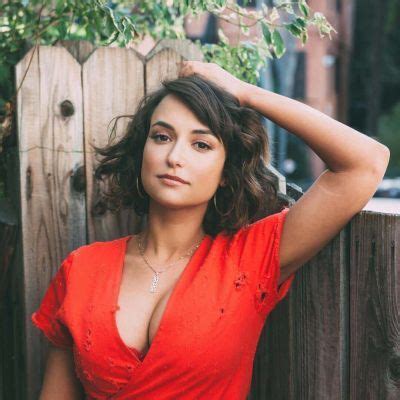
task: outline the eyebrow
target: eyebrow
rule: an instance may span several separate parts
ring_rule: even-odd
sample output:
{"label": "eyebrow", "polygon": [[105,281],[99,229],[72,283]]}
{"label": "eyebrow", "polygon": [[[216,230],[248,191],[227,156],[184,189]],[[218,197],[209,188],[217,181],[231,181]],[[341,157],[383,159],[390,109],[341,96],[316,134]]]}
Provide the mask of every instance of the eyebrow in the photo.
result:
{"label": "eyebrow", "polygon": [[[195,129],[191,131],[191,133],[198,134],[209,134],[213,136],[215,136],[213,132],[211,130],[207,129]],[[164,121],[159,120],[152,125],[152,127],[155,125],[159,125],[164,127],[173,131],[175,131],[174,127],[166,122]]]}

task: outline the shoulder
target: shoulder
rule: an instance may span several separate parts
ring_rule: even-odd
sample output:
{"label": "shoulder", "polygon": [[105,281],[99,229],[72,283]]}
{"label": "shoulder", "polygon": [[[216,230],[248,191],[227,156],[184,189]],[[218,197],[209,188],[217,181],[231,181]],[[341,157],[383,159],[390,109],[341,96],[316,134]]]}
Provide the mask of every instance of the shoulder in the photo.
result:
{"label": "shoulder", "polygon": [[288,207],[284,207],[281,211],[271,214],[268,215],[262,218],[243,228],[246,231],[257,229],[270,228],[275,228],[284,218],[289,209]]}
{"label": "shoulder", "polygon": [[120,237],[112,240],[102,241],[95,241],[91,243],[80,246],[76,248],[71,252],[76,256],[85,255],[91,254],[103,251],[108,251],[119,247],[126,238],[127,237]]}
{"label": "shoulder", "polygon": [[105,273],[108,268],[113,268],[122,254],[122,246],[124,238],[125,237],[112,240],[102,241],[95,241],[78,247],[71,251],[67,257],[68,262],[64,263],[63,267],[66,280],[70,287],[82,287],[82,285],[88,284],[93,277],[97,277],[100,271]]}
{"label": "shoulder", "polygon": [[289,209],[287,206],[280,211],[266,216],[252,223],[242,227],[232,236],[232,242],[236,243],[240,243],[241,241],[250,239],[252,237],[263,236],[276,233],[279,229],[282,224]]}
{"label": "shoulder", "polygon": [[116,239],[104,241],[95,241],[91,243],[79,246],[72,251],[69,255],[71,259],[71,263],[75,265],[79,264],[79,268],[83,268],[87,265],[93,265],[99,262],[107,262],[110,260],[115,260],[117,255],[120,251],[124,242],[126,239],[126,237],[121,237]]}

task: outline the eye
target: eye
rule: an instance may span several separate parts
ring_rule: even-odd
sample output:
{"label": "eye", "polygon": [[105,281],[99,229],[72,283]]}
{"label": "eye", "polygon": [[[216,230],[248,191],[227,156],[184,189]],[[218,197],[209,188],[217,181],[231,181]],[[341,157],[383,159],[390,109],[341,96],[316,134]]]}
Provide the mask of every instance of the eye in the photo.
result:
{"label": "eye", "polygon": [[197,142],[196,143],[196,144],[200,144],[205,146],[207,147],[200,147],[200,149],[205,150],[211,150],[211,146],[210,146],[204,142],[199,141]]}
{"label": "eye", "polygon": [[[163,134],[158,133],[154,133],[154,134],[150,136],[153,140],[158,141],[164,142],[167,140],[161,140],[162,137],[167,138],[168,138],[168,136]],[[198,147],[199,149],[204,150],[211,150],[212,148],[211,146],[206,143],[201,141],[198,141],[194,143],[197,144],[202,145],[199,147]],[[206,147],[202,147],[202,146],[204,146]]]}
{"label": "eye", "polygon": [[[156,142],[158,138],[161,137],[168,137],[167,135],[159,134],[154,134],[151,136],[152,140],[153,138]],[[161,141],[163,141],[162,139]]]}

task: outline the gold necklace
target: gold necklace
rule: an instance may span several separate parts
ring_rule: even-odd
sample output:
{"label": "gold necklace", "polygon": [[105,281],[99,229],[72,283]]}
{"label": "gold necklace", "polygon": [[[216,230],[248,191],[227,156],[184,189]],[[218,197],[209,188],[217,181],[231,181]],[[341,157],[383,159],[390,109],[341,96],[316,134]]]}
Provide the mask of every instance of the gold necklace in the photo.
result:
{"label": "gold necklace", "polygon": [[[155,292],[159,281],[159,277],[161,273],[165,272],[165,271],[170,268],[164,268],[166,269],[160,271],[156,271],[150,264],[146,258],[144,254],[144,248],[140,235],[141,234],[137,235],[137,242],[140,254],[143,259],[148,267],[154,272],[154,274],[152,278],[152,282],[150,288],[150,292]],[[169,267],[175,264],[176,264],[182,259],[190,255],[200,246],[202,239],[203,241],[204,235],[203,238],[195,245],[185,254],[177,259],[176,261],[172,263],[167,265],[167,267]]]}

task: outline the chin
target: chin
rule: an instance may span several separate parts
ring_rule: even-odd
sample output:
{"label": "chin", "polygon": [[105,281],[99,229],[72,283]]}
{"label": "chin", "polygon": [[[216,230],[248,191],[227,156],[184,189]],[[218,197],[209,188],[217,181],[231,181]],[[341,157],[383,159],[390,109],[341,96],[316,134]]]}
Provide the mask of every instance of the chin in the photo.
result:
{"label": "chin", "polygon": [[161,196],[159,191],[156,196],[155,194],[154,196],[149,193],[152,202],[153,202],[159,206],[167,208],[176,209],[181,208],[187,206],[187,204],[184,199],[180,198],[177,197],[179,196]]}

